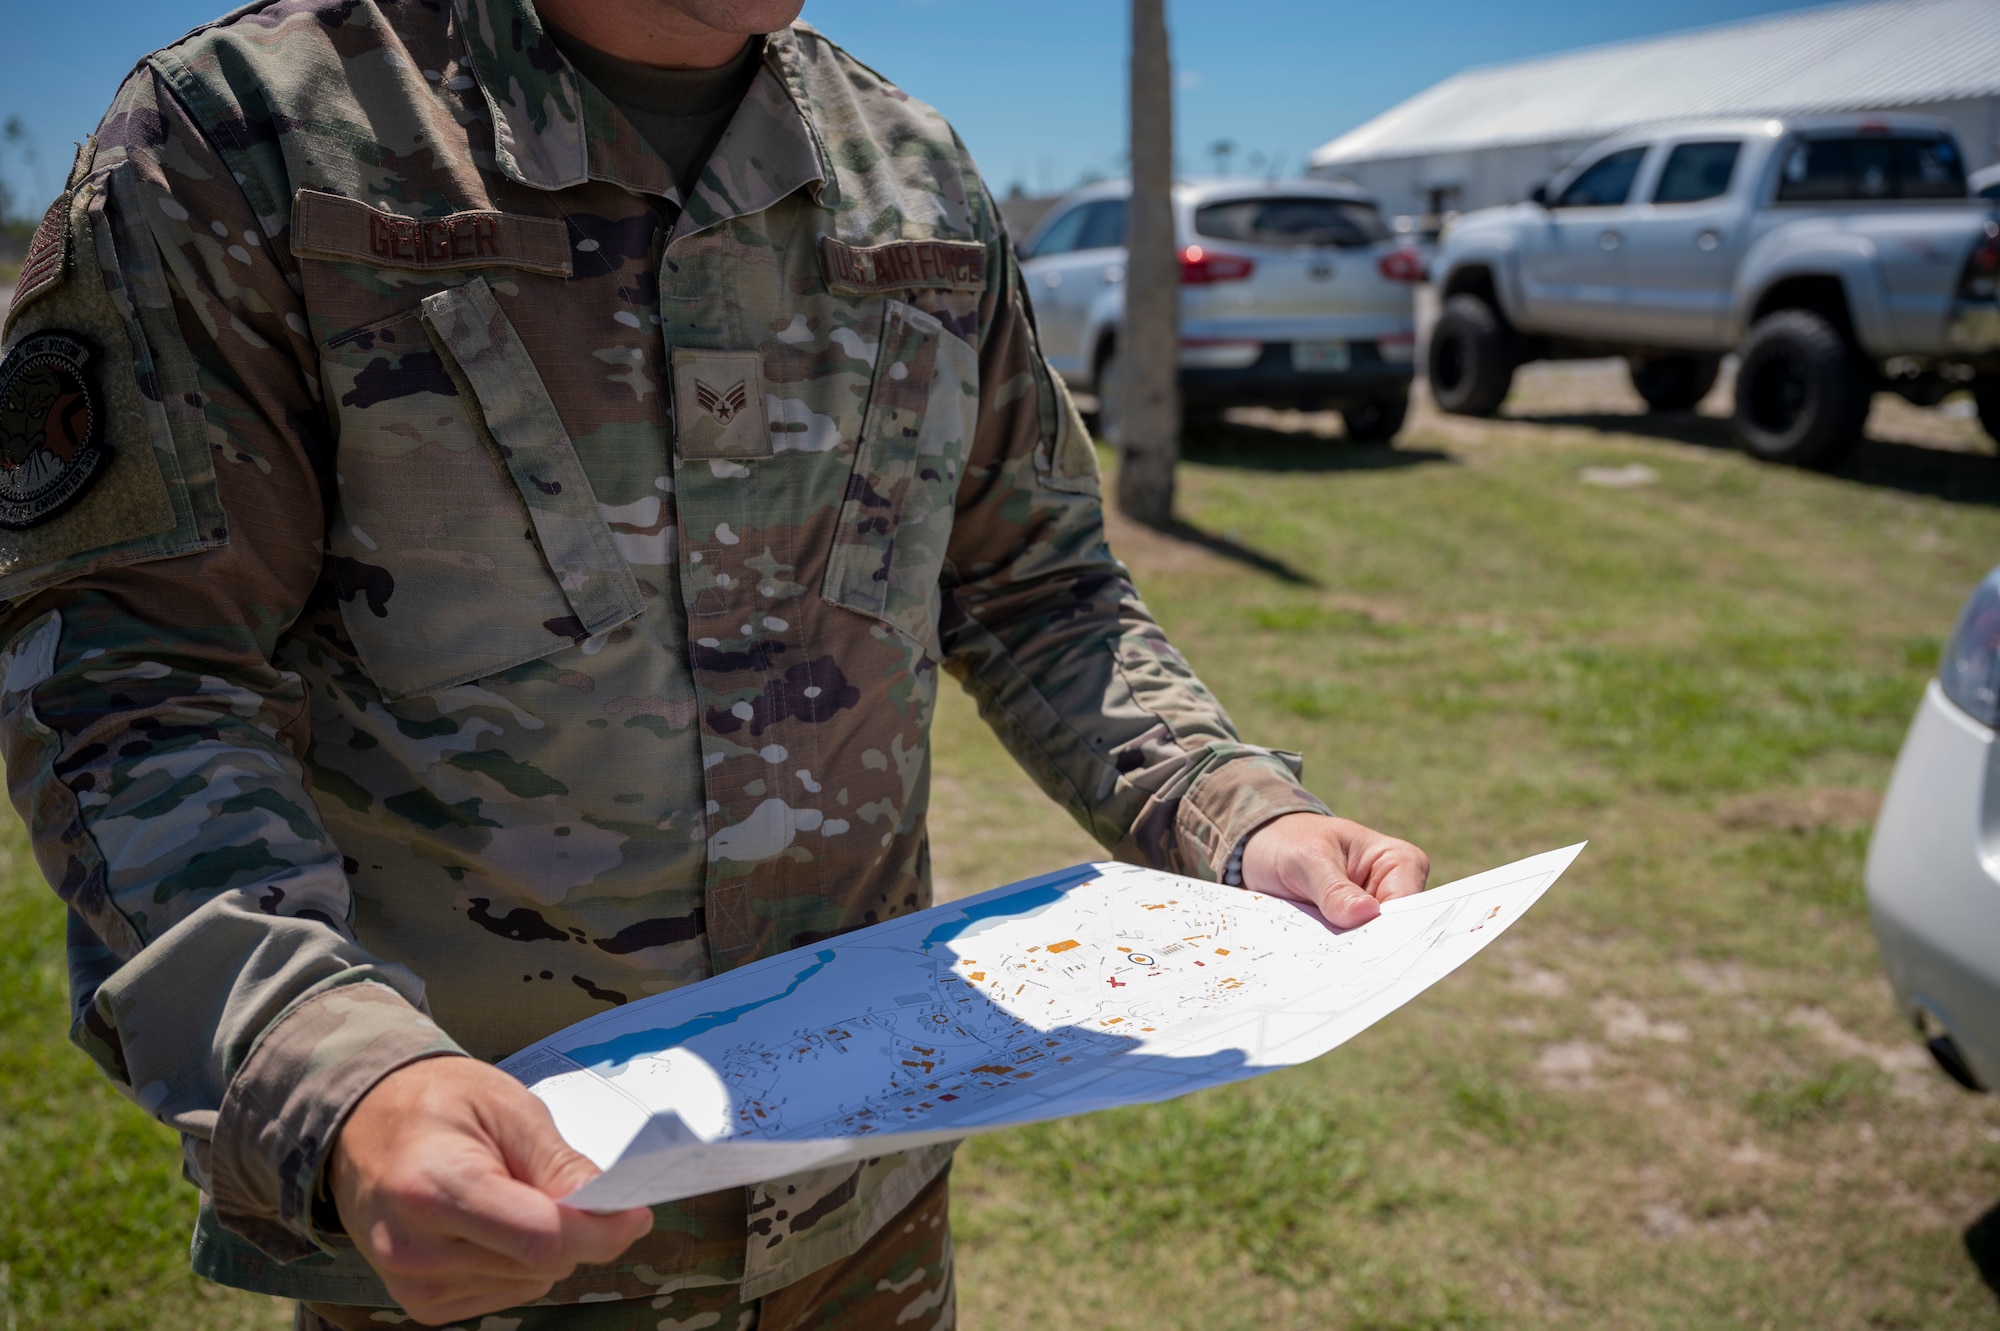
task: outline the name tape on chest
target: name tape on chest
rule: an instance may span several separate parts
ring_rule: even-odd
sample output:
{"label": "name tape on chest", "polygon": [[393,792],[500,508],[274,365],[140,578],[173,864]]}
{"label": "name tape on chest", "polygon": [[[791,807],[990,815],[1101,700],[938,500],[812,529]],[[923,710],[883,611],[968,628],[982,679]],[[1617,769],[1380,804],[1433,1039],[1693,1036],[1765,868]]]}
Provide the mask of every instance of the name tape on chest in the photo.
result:
{"label": "name tape on chest", "polygon": [[496,267],[509,267],[569,277],[573,264],[567,226],[560,220],[483,210],[467,211],[435,218],[416,218],[383,212],[357,200],[307,189],[295,195],[291,245],[294,255],[358,261],[378,266],[428,271]]}
{"label": "name tape on chest", "polygon": [[830,236],[821,239],[821,255],[828,285],[835,291],[867,295],[910,288],[981,291],[986,287],[986,249],[981,243],[965,241],[925,240],[898,241],[867,247],[854,247]]}

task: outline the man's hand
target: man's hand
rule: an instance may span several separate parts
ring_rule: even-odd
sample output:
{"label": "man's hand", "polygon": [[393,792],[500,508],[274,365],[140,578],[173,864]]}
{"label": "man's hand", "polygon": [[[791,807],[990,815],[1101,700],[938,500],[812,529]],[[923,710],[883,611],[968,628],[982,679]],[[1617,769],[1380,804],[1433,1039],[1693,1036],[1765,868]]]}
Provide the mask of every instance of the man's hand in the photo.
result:
{"label": "man's hand", "polygon": [[1380,903],[1423,891],[1429,871],[1428,856],[1414,845],[1374,831],[1347,819],[1312,813],[1296,813],[1277,818],[1254,833],[1245,847],[1241,872],[1244,886],[1251,890],[1312,905],[1336,928],[1353,928],[1374,919],[1380,912]]}
{"label": "man's hand", "polygon": [[420,1323],[436,1325],[535,1301],[582,1263],[608,1263],[651,1228],[652,1214],[646,1207],[599,1216],[555,1203],[599,1171],[561,1139],[545,1106],[509,1075],[473,1058],[447,1057],[416,1062],[385,1077],[353,1108],[335,1140],[329,1180],[343,1226],[400,1305]]}

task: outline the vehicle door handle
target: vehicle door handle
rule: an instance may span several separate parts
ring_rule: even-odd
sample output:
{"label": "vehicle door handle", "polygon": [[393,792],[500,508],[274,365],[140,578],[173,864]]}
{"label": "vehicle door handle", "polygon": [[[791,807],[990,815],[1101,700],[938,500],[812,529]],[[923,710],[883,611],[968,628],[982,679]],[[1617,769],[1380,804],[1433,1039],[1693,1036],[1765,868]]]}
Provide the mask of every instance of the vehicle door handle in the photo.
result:
{"label": "vehicle door handle", "polygon": [[1112,265],[1105,268],[1102,272],[1101,279],[1104,284],[1115,284],[1122,281],[1124,276],[1124,269],[1118,265]]}
{"label": "vehicle door handle", "polygon": [[1707,229],[1698,233],[1695,239],[1696,247],[1704,252],[1713,251],[1721,245],[1723,238],[1721,232],[1711,229]]}
{"label": "vehicle door handle", "polygon": [[1622,245],[1622,234],[1615,230],[1606,230],[1599,237],[1600,248],[1606,251],[1614,251]]}
{"label": "vehicle door handle", "polygon": [[1062,284],[1061,273],[1052,271],[1044,274],[1043,281],[1045,288],[1053,290]]}

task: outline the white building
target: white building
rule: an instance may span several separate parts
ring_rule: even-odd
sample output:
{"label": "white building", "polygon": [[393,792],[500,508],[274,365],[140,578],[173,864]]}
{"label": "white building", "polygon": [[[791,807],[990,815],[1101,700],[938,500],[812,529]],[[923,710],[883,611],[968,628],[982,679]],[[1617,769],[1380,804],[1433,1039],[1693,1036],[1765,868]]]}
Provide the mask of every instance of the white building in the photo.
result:
{"label": "white building", "polygon": [[1615,132],[1650,123],[1713,116],[1778,116],[1868,110],[1913,112],[1941,116],[1953,125],[1972,169],[2000,159],[2000,0],[1875,0],[1819,8],[1460,73],[1319,148],[1309,160],[1312,174],[1350,178],[1377,195],[1388,213],[1441,213],[1518,201],[1587,146]]}

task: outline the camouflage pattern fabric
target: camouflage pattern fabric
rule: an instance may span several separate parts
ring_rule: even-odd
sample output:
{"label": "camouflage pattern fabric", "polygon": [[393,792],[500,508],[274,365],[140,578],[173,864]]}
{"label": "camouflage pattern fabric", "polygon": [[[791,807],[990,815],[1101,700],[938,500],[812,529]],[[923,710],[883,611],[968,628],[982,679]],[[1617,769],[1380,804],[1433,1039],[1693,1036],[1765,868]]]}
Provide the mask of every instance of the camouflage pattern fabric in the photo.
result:
{"label": "camouflage pattern fabric", "polygon": [[[947,1331],[956,1326],[955,1273],[948,1219],[947,1175],[941,1174],[902,1212],[891,1218],[861,1250],[753,1303],[742,1300],[733,1286],[690,1289],[647,1300],[518,1308],[452,1325],[447,1331],[703,1331],[879,1331],[883,1328]],[[301,1305],[294,1323],[297,1331],[378,1331],[385,1326],[409,1324],[402,1314],[379,1308]]]}
{"label": "camouflage pattern fabric", "polygon": [[[89,338],[111,461],[79,502],[44,525],[0,535],[0,725],[12,798],[30,823],[43,871],[69,907],[75,1038],[130,1096],[184,1137],[187,1175],[204,1190],[193,1261],[211,1279],[312,1301],[386,1305],[387,1295],[319,1198],[326,1151],[348,1108],[389,1070],[432,1055],[497,1058],[598,1010],[928,905],[928,735],[942,669],[955,675],[1033,777],[1118,857],[1211,878],[1264,821],[1321,804],[1297,785],[1295,759],[1247,744],[1160,631],[1105,544],[1093,447],[1041,355],[1010,243],[965,150],[942,120],[803,24],[766,38],[758,75],[699,180],[677,180],[620,114],[562,60],[526,0],[276,0],[249,6],[140,65],[72,174],[5,342],[60,328]],[[564,1282],[554,1300],[653,1298],[714,1285],[756,1300],[852,1253],[945,1166],[941,1147],[670,1206],[620,1264]]]}

